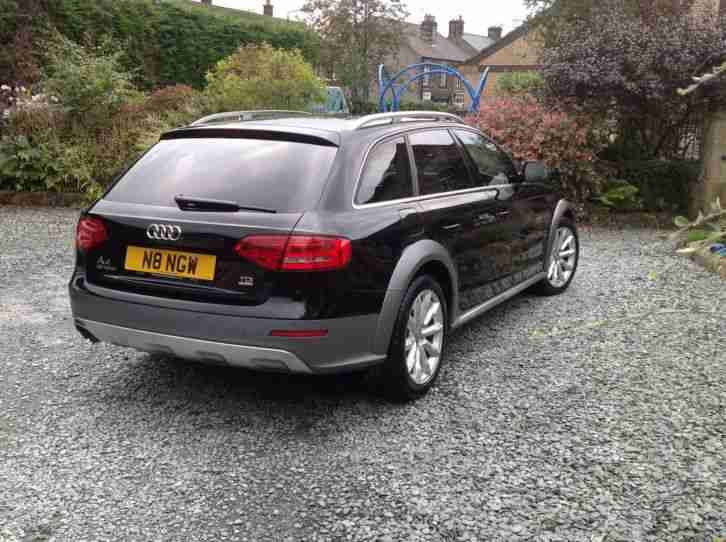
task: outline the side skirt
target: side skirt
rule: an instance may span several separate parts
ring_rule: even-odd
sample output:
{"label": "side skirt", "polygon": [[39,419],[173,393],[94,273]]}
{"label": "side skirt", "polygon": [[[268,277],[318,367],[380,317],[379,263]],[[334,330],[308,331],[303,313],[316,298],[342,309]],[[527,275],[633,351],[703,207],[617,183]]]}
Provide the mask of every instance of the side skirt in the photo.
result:
{"label": "side skirt", "polygon": [[527,280],[472,309],[460,315],[452,325],[452,328],[457,328],[469,322],[485,313],[496,306],[508,300],[547,277],[545,273],[541,272]]}

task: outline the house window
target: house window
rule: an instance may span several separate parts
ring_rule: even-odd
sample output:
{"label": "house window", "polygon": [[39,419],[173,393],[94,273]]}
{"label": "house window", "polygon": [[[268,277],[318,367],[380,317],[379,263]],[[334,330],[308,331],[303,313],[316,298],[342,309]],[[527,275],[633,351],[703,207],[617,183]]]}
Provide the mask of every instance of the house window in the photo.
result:
{"label": "house window", "polygon": [[432,93],[429,91],[424,91],[422,95],[422,100],[425,101],[431,101],[432,99]]}
{"label": "house window", "polygon": [[463,86],[463,81],[459,78],[457,76],[456,81],[456,89],[459,90],[463,89],[464,85]]}
{"label": "house window", "polygon": [[431,81],[431,77],[432,76],[428,75],[431,70],[430,65],[426,64],[424,67],[424,73],[427,74],[424,78],[424,86],[430,86]]}
{"label": "house window", "polygon": [[454,97],[454,104],[458,106],[463,106],[465,103],[465,97],[464,93],[456,93]]}
{"label": "house window", "polygon": [[[447,75],[445,72],[440,74],[440,87],[442,88],[446,88],[447,86]],[[446,64],[443,65],[446,66]]]}

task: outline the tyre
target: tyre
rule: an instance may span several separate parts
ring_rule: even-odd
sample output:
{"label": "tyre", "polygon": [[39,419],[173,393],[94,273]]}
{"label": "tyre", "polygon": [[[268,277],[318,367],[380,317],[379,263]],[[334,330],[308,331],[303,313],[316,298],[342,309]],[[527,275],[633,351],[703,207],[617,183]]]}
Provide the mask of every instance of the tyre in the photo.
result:
{"label": "tyre", "polygon": [[562,219],[557,226],[552,246],[547,260],[549,264],[546,270],[546,277],[532,289],[539,295],[551,296],[560,294],[566,291],[570,285],[575,275],[579,261],[580,250],[579,239],[575,223],[568,219]]}
{"label": "tyre", "polygon": [[423,396],[434,384],[440,372],[449,329],[446,298],[441,287],[432,277],[425,275],[415,279],[406,292],[397,318],[387,359],[382,367],[379,375],[383,389],[389,398],[399,401],[411,401]]}

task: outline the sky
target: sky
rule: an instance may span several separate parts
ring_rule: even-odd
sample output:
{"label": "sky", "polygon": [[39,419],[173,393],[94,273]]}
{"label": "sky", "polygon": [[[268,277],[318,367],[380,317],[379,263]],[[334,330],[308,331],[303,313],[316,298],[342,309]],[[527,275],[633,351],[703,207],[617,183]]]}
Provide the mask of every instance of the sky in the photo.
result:
{"label": "sky", "polygon": [[[527,12],[521,0],[408,0],[407,4],[411,22],[420,22],[426,13],[433,14],[437,18],[439,32],[446,36],[448,32],[448,21],[462,15],[465,21],[465,32],[485,35],[489,26],[503,26],[505,33],[513,29],[525,19]],[[274,7],[276,17],[289,18],[299,17],[300,13],[293,13],[302,7],[303,0],[271,0]],[[261,13],[264,0],[213,0],[213,4],[234,8],[247,10]]]}

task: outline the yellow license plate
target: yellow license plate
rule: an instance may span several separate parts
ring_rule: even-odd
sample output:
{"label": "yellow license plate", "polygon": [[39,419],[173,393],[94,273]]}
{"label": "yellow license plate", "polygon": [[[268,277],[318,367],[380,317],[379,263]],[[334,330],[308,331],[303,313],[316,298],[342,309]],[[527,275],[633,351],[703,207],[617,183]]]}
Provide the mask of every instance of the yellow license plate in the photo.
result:
{"label": "yellow license plate", "polygon": [[125,270],[170,276],[210,281],[214,279],[216,260],[215,256],[175,251],[162,250],[132,246],[128,246],[125,261]]}

